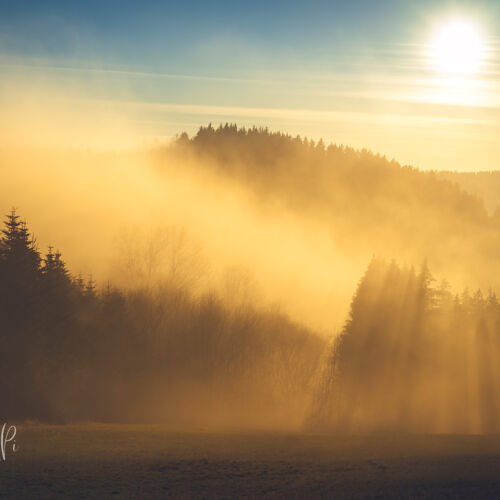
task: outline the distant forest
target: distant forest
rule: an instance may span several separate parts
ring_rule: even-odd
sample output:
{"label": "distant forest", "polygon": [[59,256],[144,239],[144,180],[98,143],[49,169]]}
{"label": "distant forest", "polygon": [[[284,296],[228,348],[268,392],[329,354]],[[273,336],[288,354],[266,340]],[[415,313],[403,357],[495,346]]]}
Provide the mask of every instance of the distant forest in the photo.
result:
{"label": "distant forest", "polygon": [[439,178],[447,180],[457,183],[462,188],[468,192],[484,200],[485,205],[489,212],[493,214],[496,219],[500,219],[500,171],[457,172],[447,171],[440,171],[436,173]]}
{"label": "distant forest", "polygon": [[[346,146],[317,142],[259,128],[244,129],[228,124],[217,127],[201,127],[195,136],[180,135],[173,145],[160,148],[155,153],[164,170],[168,170],[173,158],[198,158],[196,165],[211,169],[250,188],[262,205],[274,210],[279,206],[325,225],[337,247],[350,256],[360,256],[368,261],[371,255],[389,255],[408,262],[420,262],[427,258],[430,266],[453,278],[458,277],[461,283],[486,288],[490,286],[500,287],[500,262],[497,257],[500,253],[500,211],[489,214],[480,196],[468,193],[456,181],[432,171],[422,171],[365,150],[356,150]],[[484,265],[471,267],[470,263],[479,258]]]}

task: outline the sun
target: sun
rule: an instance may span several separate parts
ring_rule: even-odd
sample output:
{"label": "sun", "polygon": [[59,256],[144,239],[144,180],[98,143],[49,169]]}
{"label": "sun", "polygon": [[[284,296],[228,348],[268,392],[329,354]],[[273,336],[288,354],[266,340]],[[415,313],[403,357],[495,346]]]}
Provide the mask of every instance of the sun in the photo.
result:
{"label": "sun", "polygon": [[437,33],[431,45],[431,57],[434,67],[442,72],[452,74],[469,74],[477,72],[482,62],[484,50],[482,39],[476,27],[471,23],[464,21],[452,21],[442,27]]}

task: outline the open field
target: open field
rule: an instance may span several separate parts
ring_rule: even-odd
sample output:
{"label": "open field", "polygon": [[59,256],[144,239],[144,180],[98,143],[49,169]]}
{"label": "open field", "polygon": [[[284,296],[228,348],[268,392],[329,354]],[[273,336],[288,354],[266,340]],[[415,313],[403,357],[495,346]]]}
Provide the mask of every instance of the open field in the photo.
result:
{"label": "open field", "polygon": [[272,432],[249,432],[209,433],[202,430],[195,432],[174,432],[161,426],[89,425],[63,426],[18,425],[16,441],[20,449],[15,453],[7,449],[6,461],[0,464],[0,498],[244,498],[260,496],[275,498],[498,498],[500,494],[500,436],[399,436],[343,437]]}

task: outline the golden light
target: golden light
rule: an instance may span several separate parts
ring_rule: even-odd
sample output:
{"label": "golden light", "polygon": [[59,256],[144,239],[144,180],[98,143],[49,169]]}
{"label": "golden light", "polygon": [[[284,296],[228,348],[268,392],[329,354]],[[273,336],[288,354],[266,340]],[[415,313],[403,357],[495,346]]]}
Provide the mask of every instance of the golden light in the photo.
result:
{"label": "golden light", "polygon": [[470,74],[476,72],[481,65],[484,55],[484,51],[483,42],[479,33],[474,25],[465,21],[453,21],[443,26],[438,32],[431,46],[431,58],[435,67],[441,72],[453,74]]}

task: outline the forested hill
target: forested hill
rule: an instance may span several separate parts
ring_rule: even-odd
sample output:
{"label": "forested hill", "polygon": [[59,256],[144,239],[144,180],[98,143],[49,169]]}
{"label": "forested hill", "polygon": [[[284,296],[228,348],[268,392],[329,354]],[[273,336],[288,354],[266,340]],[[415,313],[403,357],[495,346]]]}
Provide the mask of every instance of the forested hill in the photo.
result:
{"label": "forested hill", "polygon": [[[195,168],[209,168],[251,189],[261,205],[274,209],[280,205],[315,222],[325,224],[336,246],[349,255],[358,254],[364,257],[376,254],[392,256],[413,262],[428,258],[434,268],[478,286],[500,285],[492,282],[493,270],[500,278],[500,267],[496,257],[500,252],[500,218],[489,216],[482,199],[466,192],[455,183],[441,178],[434,172],[427,172],[392,161],[366,150],[356,150],[340,145],[329,145],[262,129],[245,129],[229,124],[216,129],[211,126],[201,128],[192,139],[183,133],[165,155],[168,163],[169,155],[198,161]],[[485,265],[471,267],[471,262],[478,259]]]}
{"label": "forested hill", "polygon": [[483,198],[486,207],[490,213],[495,213],[496,210],[500,210],[500,171],[465,172],[442,171],[437,173],[439,178],[449,180],[457,183],[463,189],[472,194]]}

